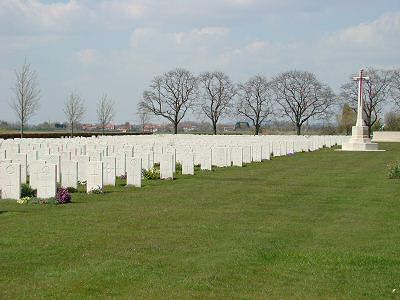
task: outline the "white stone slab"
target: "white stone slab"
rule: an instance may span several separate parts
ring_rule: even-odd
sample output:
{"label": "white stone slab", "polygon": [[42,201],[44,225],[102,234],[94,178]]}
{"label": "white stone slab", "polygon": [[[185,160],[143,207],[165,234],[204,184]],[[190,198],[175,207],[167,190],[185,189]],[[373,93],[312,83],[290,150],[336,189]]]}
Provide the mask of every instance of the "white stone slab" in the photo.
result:
{"label": "white stone slab", "polygon": [[37,189],[37,197],[41,199],[46,199],[51,198],[56,196],[57,172],[57,168],[56,164],[50,163],[44,163],[46,164],[42,164],[39,170],[39,179]]}
{"label": "white stone slab", "polygon": [[26,182],[27,184],[27,155],[23,153],[17,153],[12,156],[12,162],[15,163],[19,163],[21,166],[21,183],[25,184]]}
{"label": "white stone slab", "polygon": [[104,156],[102,160],[103,162],[103,184],[106,185],[110,185],[115,186],[116,180],[116,158],[114,157],[108,156]]}
{"label": "white stone slab", "polygon": [[17,200],[20,199],[21,193],[21,167],[19,163],[2,163],[0,169],[0,179],[1,199],[13,199]]}
{"label": "white stone slab", "polygon": [[160,179],[173,179],[174,177],[174,155],[171,153],[164,153],[163,155],[162,153],[160,164]]}
{"label": "white stone slab", "polygon": [[186,153],[181,156],[182,162],[181,161],[182,167],[182,174],[185,175],[194,175],[194,156],[192,152],[187,152],[189,153]]}
{"label": "white stone slab", "polygon": [[102,189],[103,187],[103,162],[99,161],[90,161],[88,164],[88,170],[87,189],[87,193],[89,193],[94,190],[97,189]]}
{"label": "white stone slab", "polygon": [[61,186],[66,188],[67,187],[71,187],[77,189],[78,187],[78,163],[74,161],[64,161],[62,165],[61,174]]}
{"label": "white stone slab", "polygon": [[78,164],[78,181],[82,182],[86,182],[88,177],[88,170],[89,156],[85,155],[80,155],[75,157]]}
{"label": "white stone slab", "polygon": [[127,159],[127,185],[132,185],[136,187],[141,187],[142,177],[142,162],[140,158],[130,157],[128,158]]}
{"label": "white stone slab", "polygon": [[242,167],[243,165],[243,148],[241,147],[235,147],[231,148],[231,154],[232,164],[233,166],[237,166]]}

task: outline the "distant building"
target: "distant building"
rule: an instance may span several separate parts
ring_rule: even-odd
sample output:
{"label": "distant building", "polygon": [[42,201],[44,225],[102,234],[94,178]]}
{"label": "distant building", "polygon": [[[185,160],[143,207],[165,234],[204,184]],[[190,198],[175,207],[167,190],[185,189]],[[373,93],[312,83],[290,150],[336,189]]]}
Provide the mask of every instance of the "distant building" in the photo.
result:
{"label": "distant building", "polygon": [[236,127],[235,125],[223,125],[223,131],[226,132],[235,131]]}
{"label": "distant building", "polygon": [[110,123],[108,124],[106,124],[104,128],[106,130],[115,130],[115,125]]}
{"label": "distant building", "polygon": [[97,126],[93,124],[82,124],[82,130],[87,131],[95,131],[97,128]]}
{"label": "distant building", "polygon": [[235,130],[249,130],[250,128],[250,126],[248,122],[237,122],[235,125]]}
{"label": "distant building", "polygon": [[67,128],[67,124],[63,123],[55,123],[54,126],[56,129],[65,129]]}

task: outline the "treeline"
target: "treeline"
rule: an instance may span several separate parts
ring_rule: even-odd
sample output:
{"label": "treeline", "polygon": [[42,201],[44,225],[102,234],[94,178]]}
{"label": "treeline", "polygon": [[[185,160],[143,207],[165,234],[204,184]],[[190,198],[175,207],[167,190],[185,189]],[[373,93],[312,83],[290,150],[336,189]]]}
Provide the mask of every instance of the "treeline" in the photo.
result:
{"label": "treeline", "polygon": [[[214,134],[216,135],[219,122],[223,117],[245,120],[252,124],[255,134],[259,134],[262,127],[273,119],[285,120],[291,123],[299,136],[301,134],[303,125],[312,121],[330,120],[342,109],[338,121],[345,130],[354,123],[352,119],[357,106],[357,84],[351,77],[342,85],[340,93],[336,95],[329,86],[319,80],[313,72],[294,70],[284,72],[270,79],[262,75],[257,75],[241,83],[234,83],[226,73],[218,71],[204,73],[196,75],[186,69],[178,68],[153,78],[145,90],[137,108],[141,124],[146,124],[152,116],[157,116],[171,123],[176,134],[180,123],[190,111],[197,115],[198,119],[207,118],[212,125]],[[370,78],[363,86],[364,104],[364,117],[370,133],[373,127],[382,122],[382,116],[385,105],[392,103],[396,109],[400,109],[400,70],[381,70],[369,68],[365,72]],[[28,120],[39,109],[40,91],[37,80],[37,74],[26,61],[20,70],[16,72],[16,80],[11,107],[15,112],[20,125],[21,137]],[[86,111],[85,103],[77,93],[71,92],[65,101],[63,110],[72,135],[75,125],[81,122]],[[115,115],[114,101],[104,93],[97,103],[97,119],[103,131]]]}
{"label": "treeline", "polygon": [[[157,76],[153,79],[143,94],[143,100],[139,103],[138,110],[141,115],[151,114],[167,119],[173,126],[176,134],[179,123],[183,120],[188,111],[192,110],[209,119],[213,127],[214,133],[217,134],[217,125],[221,117],[229,117],[238,116],[251,122],[257,135],[263,125],[273,118],[282,118],[289,121],[296,130],[297,134],[301,134],[302,126],[312,120],[319,120],[330,119],[337,114],[340,107],[344,110],[339,118],[339,122],[345,127],[356,122],[352,117],[355,113],[357,105],[358,85],[351,77],[341,88],[340,94],[336,95],[329,86],[323,83],[311,72],[294,70],[282,73],[270,79],[259,74],[242,83],[234,84],[228,75],[222,72],[206,72],[196,76],[188,70],[179,68]],[[370,79],[363,86],[364,104],[364,118],[370,134],[373,127],[380,123],[384,106],[390,102],[400,108],[400,70],[380,70],[369,68],[365,71]]]}

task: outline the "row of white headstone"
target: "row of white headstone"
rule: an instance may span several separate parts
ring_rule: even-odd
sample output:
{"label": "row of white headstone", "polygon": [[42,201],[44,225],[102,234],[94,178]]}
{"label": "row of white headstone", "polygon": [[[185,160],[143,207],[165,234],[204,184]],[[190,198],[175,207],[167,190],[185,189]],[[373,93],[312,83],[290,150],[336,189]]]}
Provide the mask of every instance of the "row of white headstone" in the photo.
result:
{"label": "row of white headstone", "polygon": [[104,185],[115,185],[117,176],[127,175],[127,185],[141,187],[142,171],[152,169],[156,163],[160,165],[160,179],[173,179],[177,163],[182,164],[182,174],[194,175],[194,165],[200,165],[202,170],[211,170],[212,166],[220,167],[241,166],[246,163],[259,162],[270,159],[271,155],[280,156],[303,151],[312,151],[325,147],[330,147],[336,144],[340,145],[349,138],[342,136],[263,136],[259,137],[245,136],[156,135],[152,136],[116,136],[81,138],[0,140],[0,181],[1,199],[20,199],[21,183],[27,183],[29,178],[29,184],[33,189],[37,189],[37,198],[49,198],[55,196],[57,183],[64,187],[78,188],[78,182],[86,182],[87,192],[89,193],[96,189],[102,189]]}

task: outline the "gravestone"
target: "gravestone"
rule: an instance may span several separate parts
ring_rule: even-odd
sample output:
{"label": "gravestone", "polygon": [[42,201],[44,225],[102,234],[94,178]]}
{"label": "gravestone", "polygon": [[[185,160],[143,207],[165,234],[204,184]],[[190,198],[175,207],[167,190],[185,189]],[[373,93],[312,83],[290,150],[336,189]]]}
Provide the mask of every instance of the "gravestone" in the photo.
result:
{"label": "gravestone", "polygon": [[21,165],[18,163],[11,163],[7,162],[1,164],[0,171],[0,179],[1,199],[13,199],[17,200],[20,199],[21,193]]}
{"label": "gravestone", "polygon": [[185,175],[194,175],[194,154],[191,152],[186,153],[182,154],[182,174]]}
{"label": "gravestone", "polygon": [[15,163],[19,163],[21,166],[21,183],[25,184],[26,183],[27,183],[27,154],[17,153],[12,156],[12,162]]}
{"label": "gravestone", "polygon": [[243,148],[241,147],[233,147],[235,148],[231,148],[231,154],[232,164],[233,166],[237,166],[242,167],[243,165]]}
{"label": "gravestone", "polygon": [[57,178],[56,178],[59,183],[61,182],[61,169],[60,171],[61,161],[60,156],[58,155],[52,154],[54,155],[46,155],[42,158],[48,163],[55,164],[57,169],[56,172]]}
{"label": "gravestone", "polygon": [[78,163],[73,161],[64,161],[62,165],[61,176],[61,186],[67,188],[67,187],[71,187],[77,189],[78,187]]}
{"label": "gravestone", "polygon": [[200,160],[201,170],[211,171],[212,169],[212,152],[211,148],[203,148],[201,151],[200,156]]}
{"label": "gravestone", "polygon": [[81,182],[86,182],[88,177],[87,173],[88,171],[89,156],[83,155],[81,155],[76,157],[76,160],[78,164],[78,180]]}
{"label": "gravestone", "polygon": [[243,163],[251,163],[252,161],[252,149],[251,145],[244,145],[242,146],[243,154]]}
{"label": "gravestone", "polygon": [[262,146],[259,144],[254,144],[251,146],[252,150],[252,161],[255,162],[261,162],[262,160]]}
{"label": "gravestone", "polygon": [[102,189],[103,187],[103,162],[99,161],[90,161],[88,164],[88,170],[87,175],[88,173],[87,186],[87,193],[89,193],[96,189]]}
{"label": "gravestone", "polygon": [[117,153],[116,156],[116,175],[118,176],[122,176],[126,175],[126,163],[127,157],[125,152],[121,152],[123,153]]}
{"label": "gravestone", "polygon": [[171,153],[164,153],[161,155],[160,166],[160,179],[173,179],[174,169],[174,155]]}
{"label": "gravestone", "polygon": [[37,197],[41,199],[46,199],[51,198],[56,196],[56,192],[57,188],[56,189],[57,179],[57,168],[56,164],[50,163],[44,163],[46,164],[42,164],[39,170],[39,179],[37,189]]}
{"label": "gravestone", "polygon": [[114,157],[108,156],[104,156],[102,160],[103,162],[103,184],[106,185],[111,185],[115,186],[116,180],[116,158]]}
{"label": "gravestone", "polygon": [[30,169],[29,184],[32,189],[37,189],[39,182],[39,176],[41,168],[45,163],[45,161],[41,160],[35,160],[37,161],[32,161],[30,164]]}
{"label": "gravestone", "polygon": [[212,165],[214,165],[218,167],[225,167],[230,166],[230,160],[228,163],[228,148],[224,147],[216,147],[212,149]]}
{"label": "gravestone", "polygon": [[142,162],[140,158],[128,157],[127,160],[127,185],[132,185],[136,187],[141,187],[142,175]]}
{"label": "gravestone", "polygon": [[31,150],[25,153],[27,153],[27,175],[30,175],[30,168],[31,162],[38,160],[38,151],[36,150]]}

